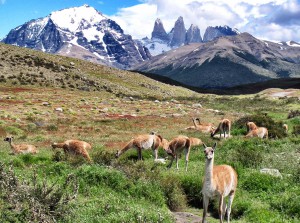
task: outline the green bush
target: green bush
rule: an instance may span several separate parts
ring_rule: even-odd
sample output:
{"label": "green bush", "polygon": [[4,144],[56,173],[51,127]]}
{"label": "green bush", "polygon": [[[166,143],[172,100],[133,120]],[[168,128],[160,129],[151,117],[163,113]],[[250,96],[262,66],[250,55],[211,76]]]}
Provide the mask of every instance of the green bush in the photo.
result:
{"label": "green bush", "polygon": [[165,175],[167,176],[162,177],[160,181],[161,187],[163,191],[166,198],[167,205],[171,211],[177,211],[181,210],[186,207],[187,203],[186,197],[183,192],[182,188],[181,188],[179,179],[175,176],[169,175]]}
{"label": "green bush", "polygon": [[295,125],[293,128],[293,129],[292,133],[296,135],[300,135],[300,125]]}
{"label": "green bush", "polygon": [[106,150],[102,148],[99,149],[101,150],[99,150],[92,156],[93,158],[94,163],[96,163],[102,165],[107,165],[107,166],[111,165],[113,161],[115,158],[115,154],[113,152]]}
{"label": "green bush", "polygon": [[28,181],[21,180],[16,176],[12,167],[8,168],[2,163],[0,165],[0,198],[3,202],[3,205],[0,205],[0,222],[55,222],[58,220],[62,220],[68,214],[70,214],[70,208],[69,203],[76,198],[78,191],[78,185],[74,176],[70,175],[65,179],[65,182],[60,185],[55,183],[51,185],[47,183],[45,177],[43,181],[38,180],[36,171]]}
{"label": "green bush", "polygon": [[201,191],[202,187],[202,176],[198,175],[183,175],[180,179],[181,187],[182,187],[184,192],[186,195],[186,197],[188,204],[194,207],[202,207],[202,195]]}
{"label": "green bush", "polygon": [[283,181],[277,177],[272,176],[267,174],[263,174],[258,172],[254,172],[244,177],[241,187],[249,192],[259,193],[262,192],[269,192],[273,193],[286,190],[285,189],[285,185],[281,182]]}
{"label": "green bush", "polygon": [[4,127],[5,131],[12,135],[17,136],[19,137],[24,135],[24,131],[21,129],[15,126],[8,126]]}
{"label": "green bush", "polygon": [[294,217],[299,218],[300,216],[300,201],[299,203],[300,197],[300,191],[298,188],[298,191],[292,190],[294,191],[289,191],[285,193],[282,193],[277,196],[272,198],[271,205],[271,207],[291,217]]}

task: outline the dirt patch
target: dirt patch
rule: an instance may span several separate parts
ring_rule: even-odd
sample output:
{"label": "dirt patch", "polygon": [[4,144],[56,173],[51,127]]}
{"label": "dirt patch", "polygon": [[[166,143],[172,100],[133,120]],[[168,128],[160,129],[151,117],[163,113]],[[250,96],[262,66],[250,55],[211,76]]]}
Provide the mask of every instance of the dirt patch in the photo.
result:
{"label": "dirt patch", "polygon": [[34,89],[27,88],[15,87],[17,88],[9,87],[0,87],[0,92],[11,92],[15,93],[29,91],[34,91]]}
{"label": "dirt patch", "polygon": [[186,212],[173,212],[173,217],[174,215],[175,221],[177,223],[200,223],[202,221],[202,217],[199,216],[192,213]]}

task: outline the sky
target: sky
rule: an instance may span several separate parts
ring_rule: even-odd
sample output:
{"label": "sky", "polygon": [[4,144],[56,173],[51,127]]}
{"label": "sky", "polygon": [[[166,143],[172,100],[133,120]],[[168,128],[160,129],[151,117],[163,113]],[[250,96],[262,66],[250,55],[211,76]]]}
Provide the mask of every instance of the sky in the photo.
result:
{"label": "sky", "polygon": [[126,34],[130,34],[135,38],[151,37],[151,33],[156,19],[160,18],[167,32],[170,31],[179,16],[183,17],[186,29],[192,24],[199,26],[202,37],[207,26],[227,25],[233,28],[237,28],[241,32],[247,32],[258,38],[273,41],[287,41],[292,40],[300,42],[300,0],[199,0],[41,0],[0,0],[0,39],[6,36],[10,30],[30,20],[47,16],[53,11],[87,4],[95,8],[107,17],[116,21],[122,28]]}

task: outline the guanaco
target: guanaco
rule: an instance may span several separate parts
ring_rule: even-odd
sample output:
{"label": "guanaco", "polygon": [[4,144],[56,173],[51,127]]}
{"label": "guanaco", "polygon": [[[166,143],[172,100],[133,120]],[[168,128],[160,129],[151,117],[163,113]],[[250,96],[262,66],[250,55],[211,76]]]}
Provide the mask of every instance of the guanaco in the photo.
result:
{"label": "guanaco", "polygon": [[232,122],[228,119],[224,119],[219,123],[218,127],[211,132],[211,137],[215,137],[213,136],[219,132],[220,136],[220,140],[221,139],[221,135],[222,133],[224,134],[224,138],[226,138],[226,134],[227,132],[227,137],[230,137],[231,123]]}
{"label": "guanaco", "polygon": [[[188,127],[184,129],[186,130],[194,130],[199,131],[204,133],[208,133],[213,131],[216,128],[212,125],[214,124],[208,123],[201,123],[199,118],[192,118],[193,124],[195,125],[191,126]],[[197,120],[198,122],[198,123],[196,122]]]}
{"label": "guanaco", "polygon": [[91,150],[91,145],[88,143],[84,141],[74,140],[66,140],[65,142],[61,143],[53,143],[52,146],[53,149],[58,148],[63,148],[64,152],[66,155],[69,154],[81,155],[82,156],[90,162],[91,162],[91,159],[87,151],[87,150]]}
{"label": "guanaco", "polygon": [[9,143],[12,150],[14,154],[24,154],[28,153],[35,154],[39,151],[37,149],[34,145],[24,144],[14,144],[13,141],[13,136],[6,136],[8,137],[4,138],[4,141],[7,141]]}
{"label": "guanaco", "polygon": [[139,135],[133,138],[127,143],[125,147],[124,147],[116,153],[116,158],[120,157],[123,153],[132,148],[133,148],[137,149],[138,155],[138,159],[141,160],[142,160],[142,151],[144,148],[144,150],[152,148],[154,155],[154,157],[155,161],[158,157],[158,150],[159,146],[164,146],[165,143],[167,143],[167,141],[163,141],[163,138],[159,135],[154,134],[156,133],[149,133],[151,134],[147,134]]}
{"label": "guanaco", "polygon": [[169,142],[169,146],[167,150],[164,150],[168,153],[167,154],[171,156],[171,160],[169,166],[168,164],[168,168],[172,168],[171,167],[173,163],[174,159],[176,159],[176,168],[179,169],[178,164],[178,157],[184,150],[185,154],[185,168],[187,172],[188,167],[189,155],[193,140],[191,140],[186,136],[178,136]]}
{"label": "guanaco", "polygon": [[[203,196],[203,216],[202,223],[206,223],[206,217],[208,209],[209,199],[217,196],[219,199],[219,215],[220,223],[223,223],[223,218],[224,220],[226,209],[227,211],[227,223],[231,222],[230,221],[230,216],[232,203],[234,198],[238,181],[237,178],[237,174],[235,170],[231,166],[227,165],[220,165],[214,166],[214,153],[216,149],[216,142],[212,147],[208,147],[204,144],[203,144],[206,161],[205,168],[205,174],[203,182],[202,192]],[[228,203],[228,207],[223,199],[229,195]]]}
{"label": "guanaco", "polygon": [[268,138],[268,129],[264,127],[257,127],[255,123],[253,122],[247,122],[247,126],[248,132],[246,136],[244,137],[248,138],[255,137],[264,138]]}

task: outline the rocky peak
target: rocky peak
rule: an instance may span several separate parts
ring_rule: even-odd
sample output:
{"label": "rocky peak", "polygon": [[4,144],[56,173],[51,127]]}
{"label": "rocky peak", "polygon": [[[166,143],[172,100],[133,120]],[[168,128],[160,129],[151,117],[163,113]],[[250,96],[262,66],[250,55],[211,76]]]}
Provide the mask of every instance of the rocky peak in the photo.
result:
{"label": "rocky peak", "polygon": [[187,30],[186,37],[186,44],[191,43],[195,43],[202,42],[202,39],[200,34],[200,30],[198,26],[191,24],[190,28]]}
{"label": "rocky peak", "polygon": [[158,18],[158,20],[157,18],[154,25],[154,29],[153,30],[151,39],[159,39],[165,41],[169,41],[169,37],[164,28],[162,21]]}
{"label": "rocky peak", "polygon": [[184,17],[180,16],[175,23],[175,25],[172,31],[171,32],[171,39],[170,46],[172,47],[176,46],[180,46],[184,44],[185,42],[186,31],[184,23],[183,18]]}
{"label": "rocky peak", "polygon": [[224,36],[231,36],[236,35],[240,33],[239,31],[228,26],[216,26],[214,27],[210,26],[206,29],[203,39],[204,43],[205,42],[211,41],[219,37]]}

